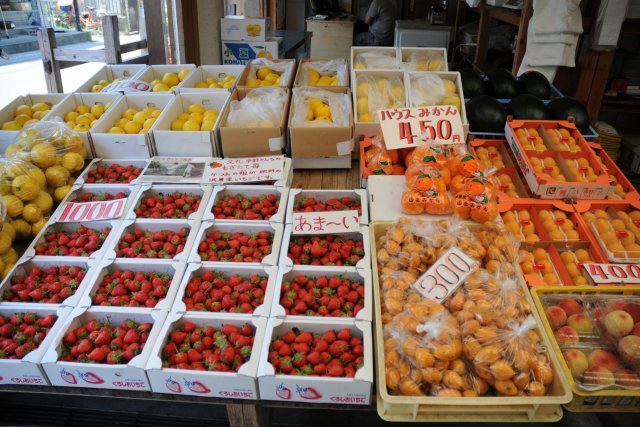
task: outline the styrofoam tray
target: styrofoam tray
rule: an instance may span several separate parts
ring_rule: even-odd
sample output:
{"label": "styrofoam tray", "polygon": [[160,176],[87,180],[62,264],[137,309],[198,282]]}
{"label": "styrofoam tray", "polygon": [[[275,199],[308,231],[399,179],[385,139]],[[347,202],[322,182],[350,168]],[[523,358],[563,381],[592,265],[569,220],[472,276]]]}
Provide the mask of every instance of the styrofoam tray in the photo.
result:
{"label": "styrofoam tray", "polygon": [[289,192],[289,196],[287,205],[286,224],[291,224],[292,222],[294,205],[297,197],[312,197],[319,201],[325,202],[330,199],[334,198],[349,197],[360,200],[361,206],[361,213],[359,219],[359,223],[362,225],[369,225],[369,212],[366,191],[361,189],[345,190],[318,190],[292,189]]}
{"label": "styrofoam tray", "polygon": [[201,220],[205,212],[206,205],[209,201],[214,188],[210,186],[203,185],[171,184],[162,184],[158,185],[145,183],[140,186],[140,190],[136,194],[134,199],[128,208],[126,215],[126,219],[131,220],[158,221],[159,219],[141,217],[137,218],[135,211],[142,202],[144,198],[152,195],[156,195],[160,193],[172,193],[177,191],[182,193],[193,194],[198,194],[201,198],[199,208],[185,219],[175,218],[162,218],[163,221],[185,222],[185,220],[194,221]]}
{"label": "styrofoam tray", "polygon": [[[106,159],[96,158],[87,166],[79,177],[75,181],[74,185],[96,186],[107,185],[123,186],[140,184],[140,178],[150,162],[149,160],[139,159]],[[124,166],[132,165],[141,168],[141,175],[130,183],[87,183],[86,179],[90,170],[94,170],[101,166],[108,167],[115,164],[118,164]]]}
{"label": "styrofoam tray", "polygon": [[[267,222],[282,223],[284,222],[289,190],[287,187],[282,187],[255,185],[224,185],[214,187],[213,192],[203,212],[203,222],[209,222],[214,221],[220,224],[230,222],[236,222],[240,221],[252,224],[256,223]],[[212,211],[214,206],[220,198],[226,195],[241,195],[249,197],[257,197],[269,195],[270,194],[276,194],[279,199],[279,205],[275,214],[271,216],[269,220],[218,219],[215,216]]]}
{"label": "styrofoam tray", "polygon": [[[112,195],[122,192],[127,196],[123,199],[123,204],[120,215],[112,219],[123,219],[130,208],[132,203],[136,200],[139,187],[137,186],[132,186],[112,184],[105,184],[103,185],[74,185],[67,195],[58,206],[51,216],[54,221],[58,221],[65,210],[65,203],[91,203],[89,202],[71,202],[71,200],[78,198],[87,193],[99,194],[106,193]],[[108,202],[108,203],[116,201],[114,200]]]}

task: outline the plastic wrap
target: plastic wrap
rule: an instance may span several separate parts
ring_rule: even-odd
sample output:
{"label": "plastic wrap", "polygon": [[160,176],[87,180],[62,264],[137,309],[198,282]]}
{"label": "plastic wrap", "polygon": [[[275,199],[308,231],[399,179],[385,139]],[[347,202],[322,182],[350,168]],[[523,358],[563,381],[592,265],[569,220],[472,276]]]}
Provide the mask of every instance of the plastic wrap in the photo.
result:
{"label": "plastic wrap", "polygon": [[446,71],[441,52],[429,51],[412,51],[403,61],[402,67],[407,71]]}
{"label": "plastic wrap", "polygon": [[325,61],[301,62],[302,86],[348,86],[348,68],[345,60],[341,58]]}
{"label": "plastic wrap", "polygon": [[293,90],[293,103],[292,107],[294,112],[291,124],[300,127],[307,127],[319,126],[323,127],[332,126],[350,127],[350,122],[351,106],[348,94],[335,93],[320,89],[310,88],[297,88]]}
{"label": "plastic wrap", "polygon": [[227,126],[238,127],[278,127],[282,121],[283,115],[286,109],[287,98],[287,94],[285,90],[280,88],[259,88],[251,90],[241,101],[231,101],[227,122]]}
{"label": "plastic wrap", "polygon": [[[258,58],[251,61],[251,65],[247,77],[247,86],[255,86],[259,84],[250,85],[250,80],[266,81],[269,83],[267,84],[262,83],[262,85],[277,86],[287,86],[293,72],[294,62],[289,61],[277,62],[264,58]],[[277,76],[266,77],[272,74]],[[259,70],[264,69],[264,71]]]}
{"label": "plastic wrap", "polygon": [[370,75],[362,75],[358,77],[356,89],[356,102],[355,109],[358,115],[358,121],[363,122],[378,122],[379,119],[377,114],[378,110],[406,107],[406,103],[404,85],[402,78],[398,75],[392,75],[387,77],[383,77]]}
{"label": "plastic wrap", "polygon": [[456,106],[459,110],[461,107],[461,101],[458,93],[456,84],[452,81],[440,78],[437,74],[427,73],[412,76],[410,81],[411,105],[418,107],[437,105],[449,105]]}
{"label": "plastic wrap", "polygon": [[405,172],[404,168],[399,163],[402,150],[387,150],[384,142],[384,138],[380,135],[377,135],[370,139],[371,145],[365,150],[365,163],[374,175],[399,175]]}
{"label": "plastic wrap", "polygon": [[401,200],[401,207],[404,214],[420,214],[424,213],[436,215],[447,214],[451,212],[451,206],[446,184],[439,171],[434,167],[426,164],[417,168],[417,175],[406,175],[407,190],[402,193]]}
{"label": "plastic wrap", "polygon": [[355,69],[394,69],[398,68],[398,59],[396,58],[395,51],[382,51],[376,50],[374,51],[363,52],[355,55],[353,67]]}

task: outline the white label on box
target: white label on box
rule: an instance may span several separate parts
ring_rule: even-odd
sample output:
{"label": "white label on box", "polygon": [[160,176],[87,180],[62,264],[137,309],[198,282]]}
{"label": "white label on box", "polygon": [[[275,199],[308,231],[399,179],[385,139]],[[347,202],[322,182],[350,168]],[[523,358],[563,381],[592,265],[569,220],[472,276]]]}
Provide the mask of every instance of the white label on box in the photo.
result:
{"label": "white label on box", "polygon": [[268,139],[269,147],[270,151],[281,151],[283,144],[283,137],[281,136],[279,137],[270,138]]}
{"label": "white label on box", "polygon": [[347,140],[349,141],[345,141],[336,143],[336,147],[338,156],[342,156],[350,154],[353,148],[352,140]]}
{"label": "white label on box", "polygon": [[338,233],[360,231],[359,215],[357,210],[348,210],[346,211],[301,212],[294,212],[292,220],[293,227],[292,234],[325,233]]}
{"label": "white label on box", "polygon": [[203,179],[203,183],[208,184],[238,183],[282,180],[284,177],[284,156],[267,156],[263,157],[239,158],[231,158],[215,160],[206,164]]}
{"label": "white label on box", "polygon": [[122,80],[117,82],[110,84],[103,89],[100,93],[117,93],[121,92],[126,93],[132,93],[149,92],[151,91],[151,87],[149,83],[137,80]]}
{"label": "white label on box", "polygon": [[460,144],[465,143],[464,132],[459,110],[454,106],[426,106],[411,108],[401,108],[378,111],[379,119],[385,142],[386,148],[391,149],[410,148],[430,143],[451,144]]}
{"label": "white label on box", "polygon": [[62,213],[57,222],[71,222],[88,221],[103,220],[119,218],[123,212],[127,198],[125,198],[115,200],[80,203],[67,202],[62,205]]}
{"label": "white label on box", "polygon": [[452,247],[429,268],[412,286],[422,295],[437,302],[442,302],[461,285],[466,278],[479,266],[479,263],[467,255],[456,247]]}
{"label": "white label on box", "polygon": [[621,284],[640,284],[640,265],[636,264],[610,264],[588,263],[589,264],[581,264],[594,282],[600,284],[612,283]]}

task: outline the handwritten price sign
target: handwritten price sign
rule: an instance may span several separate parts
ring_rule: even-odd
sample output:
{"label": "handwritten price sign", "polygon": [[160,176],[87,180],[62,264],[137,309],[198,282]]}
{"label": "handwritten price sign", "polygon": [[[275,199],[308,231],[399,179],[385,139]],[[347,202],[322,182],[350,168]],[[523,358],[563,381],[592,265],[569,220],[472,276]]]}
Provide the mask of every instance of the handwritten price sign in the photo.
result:
{"label": "handwritten price sign", "polygon": [[296,235],[300,234],[317,233],[337,233],[359,231],[359,215],[357,210],[351,210],[347,211],[310,212],[293,212],[293,227],[292,234]]}
{"label": "handwritten price sign", "polygon": [[105,220],[119,218],[122,214],[124,210],[126,198],[116,200],[81,203],[75,203],[67,202],[61,205],[62,211],[57,222],[71,222],[86,221]]}
{"label": "handwritten price sign", "polygon": [[105,93],[112,93],[116,92],[133,93],[147,92],[151,91],[151,87],[149,83],[137,80],[122,80],[117,82],[109,84],[100,92]]}
{"label": "handwritten price sign", "polygon": [[582,265],[595,283],[605,284],[609,283],[622,284],[640,284],[640,265],[636,264],[608,264],[590,263]]}
{"label": "handwritten price sign", "polygon": [[425,106],[427,107],[402,108],[379,111],[379,118],[387,149],[409,148],[433,143],[448,144],[460,144],[465,142],[464,132],[459,110],[453,106]]}
{"label": "handwritten price sign", "polygon": [[437,302],[442,302],[461,285],[466,278],[479,266],[478,262],[471,258],[459,249],[454,247],[449,250],[413,284],[413,287],[424,296]]}
{"label": "handwritten price sign", "polygon": [[204,183],[218,184],[269,181],[276,181],[284,178],[284,156],[264,156],[266,157],[218,159],[207,163],[203,178]]}

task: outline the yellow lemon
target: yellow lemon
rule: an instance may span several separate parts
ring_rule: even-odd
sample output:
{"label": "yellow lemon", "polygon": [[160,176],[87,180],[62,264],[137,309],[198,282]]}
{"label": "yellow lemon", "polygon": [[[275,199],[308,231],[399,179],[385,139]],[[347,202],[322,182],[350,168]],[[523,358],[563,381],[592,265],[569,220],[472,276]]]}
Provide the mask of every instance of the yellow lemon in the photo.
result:
{"label": "yellow lemon", "polygon": [[45,191],[41,191],[33,202],[34,203],[39,206],[43,213],[47,214],[51,212],[53,205],[53,199],[51,195]]}
{"label": "yellow lemon", "polygon": [[84,124],[88,126],[92,123],[91,122],[95,120],[95,117],[89,113],[83,113],[78,116],[75,120],[77,124]]}
{"label": "yellow lemon", "polygon": [[14,227],[11,221],[5,221],[1,229],[4,232],[10,235],[12,240],[14,240],[16,235],[16,232]]}
{"label": "yellow lemon", "polygon": [[187,110],[189,114],[190,113],[204,113],[205,111],[205,109],[203,105],[199,104],[190,104]]}
{"label": "yellow lemon", "polygon": [[163,83],[159,83],[154,85],[152,91],[155,92],[166,92],[170,90],[170,87]]}
{"label": "yellow lemon", "polygon": [[[47,182],[50,186],[55,188],[65,186],[70,176],[69,171],[63,167],[58,165],[54,165],[46,169],[45,174]],[[38,196],[36,194],[34,198]]]}
{"label": "yellow lemon", "polygon": [[148,130],[152,127],[156,120],[156,118],[150,118],[146,120],[145,121],[143,124],[143,130]]}
{"label": "yellow lemon", "polygon": [[124,128],[124,127],[130,120],[127,119],[123,117],[116,121],[116,122],[114,125],[114,127]]}
{"label": "yellow lemon", "polygon": [[176,131],[182,130],[185,123],[185,120],[177,119],[171,122],[171,130]]}
{"label": "yellow lemon", "polygon": [[20,145],[13,143],[15,144],[10,144],[5,150],[5,154],[4,152],[5,157],[9,157],[13,154],[17,152],[22,151],[22,147]]}
{"label": "yellow lemon", "polygon": [[320,75],[318,71],[310,68],[309,70],[308,68],[308,76],[309,80],[313,79],[318,80],[320,77]]}
{"label": "yellow lemon", "polygon": [[142,128],[142,124],[136,121],[131,121],[126,124],[124,128],[123,128],[125,133],[130,134],[137,134]]}
{"label": "yellow lemon", "polygon": [[23,239],[31,237],[31,225],[23,219],[19,218],[13,220],[13,225],[16,231],[16,239]]}
{"label": "yellow lemon", "polygon": [[195,88],[207,88],[210,86],[205,82],[200,82],[195,84]]}
{"label": "yellow lemon", "polygon": [[228,82],[224,82],[222,86],[223,88],[228,89],[232,87],[234,83],[234,81],[226,81]]}
{"label": "yellow lemon", "polygon": [[51,106],[48,104],[44,102],[39,102],[37,103],[36,103],[31,106],[31,110],[34,112],[39,111],[47,111],[51,109]]}
{"label": "yellow lemon", "polygon": [[189,120],[184,123],[182,130],[187,131],[200,131],[200,125],[198,122],[194,122],[194,121]]}
{"label": "yellow lemon", "polygon": [[63,186],[56,188],[53,192],[53,197],[55,201],[59,203],[64,199],[71,189],[71,185],[63,185]]}
{"label": "yellow lemon", "polygon": [[309,102],[309,106],[311,109],[311,110],[315,112],[316,109],[320,106],[324,105],[324,103],[321,99],[317,98],[310,98]]}
{"label": "yellow lemon", "polygon": [[80,115],[89,113],[90,112],[90,108],[88,105],[82,104],[78,106],[75,111],[79,113]]}
{"label": "yellow lemon", "polygon": [[33,112],[30,106],[22,104],[17,107],[14,111],[14,117],[19,115],[22,114],[27,115],[32,118]]}
{"label": "yellow lemon", "polygon": [[12,195],[5,195],[4,198],[7,210],[7,214],[12,218],[15,218],[21,215],[24,205],[22,201],[16,196]]}
{"label": "yellow lemon", "polygon": [[194,122],[200,124],[201,124],[204,118],[203,114],[198,112],[196,112],[189,114],[188,122],[189,121]]}
{"label": "yellow lemon", "polygon": [[33,237],[37,236],[38,234],[46,224],[47,223],[47,219],[45,218],[41,218],[41,219],[31,225],[31,232]]}
{"label": "yellow lemon", "polygon": [[[5,264],[5,265],[10,264],[15,264],[19,258],[19,255],[15,249],[11,248],[10,248],[6,253],[2,255],[2,259]],[[15,229],[14,232],[15,234]]]}
{"label": "yellow lemon", "polygon": [[452,81],[443,79],[442,81],[444,85],[445,90],[449,93],[455,94],[457,91],[456,84]]}
{"label": "yellow lemon", "polygon": [[181,81],[182,81],[187,77],[190,72],[190,70],[188,69],[183,69],[179,71],[178,75],[178,79]]}
{"label": "yellow lemon", "polygon": [[11,237],[6,233],[0,231],[0,255],[4,255],[5,254],[11,249],[13,241]]}
{"label": "yellow lemon", "polygon": [[265,79],[268,75],[272,73],[272,71],[270,68],[266,67],[262,67],[258,69],[256,73],[256,77],[261,80],[265,80]]}
{"label": "yellow lemon", "polygon": [[209,120],[205,119],[202,123],[200,129],[202,131],[212,131],[214,127],[215,123],[215,120]]}
{"label": "yellow lemon", "polygon": [[357,98],[357,112],[360,114],[369,113],[369,109],[368,98],[369,97],[363,96]]}
{"label": "yellow lemon", "polygon": [[256,79],[249,79],[246,81],[246,85],[250,87],[260,86],[260,80]]}
{"label": "yellow lemon", "polygon": [[30,167],[26,172],[26,174],[36,180],[40,188],[40,189],[44,189],[46,186],[46,178],[43,171],[40,169],[36,167]]}
{"label": "yellow lemon", "polygon": [[13,194],[19,198],[24,201],[29,201],[35,199],[40,191],[40,187],[37,181],[33,178],[27,175],[22,175],[15,178],[12,182],[12,190]]}
{"label": "yellow lemon", "polygon": [[35,111],[33,115],[33,119],[41,120],[47,113],[48,115],[48,111]]}
{"label": "yellow lemon", "polygon": [[327,117],[327,118],[331,117],[331,110],[328,105],[322,104],[324,105],[319,106],[314,110],[314,114],[316,118],[321,117]]}
{"label": "yellow lemon", "polygon": [[73,121],[75,122],[76,118],[80,115],[78,112],[74,111],[69,111],[66,115],[65,113],[64,119],[66,122]]}
{"label": "yellow lemon", "polygon": [[332,81],[331,77],[327,76],[323,76],[319,78],[317,84],[319,86],[327,86],[331,85]]}
{"label": "yellow lemon", "polygon": [[176,73],[170,72],[169,73],[165,73],[162,77],[162,83],[169,87],[175,86],[179,84],[180,83],[180,79]]}
{"label": "yellow lemon", "polygon": [[150,113],[148,113],[145,111],[142,111],[138,112],[134,115],[132,120],[139,123],[140,125],[144,124],[145,121],[150,118]]}
{"label": "yellow lemon", "polygon": [[2,130],[7,131],[14,131],[19,130],[23,127],[22,126],[19,122],[15,121],[11,120],[13,121],[8,121],[2,124]]}
{"label": "yellow lemon", "polygon": [[77,153],[65,153],[62,158],[61,163],[63,167],[71,172],[83,170],[84,166],[84,159]]}
{"label": "yellow lemon", "polygon": [[280,76],[278,74],[274,73],[270,73],[263,79],[273,84],[275,84],[277,80],[278,80]]}
{"label": "yellow lemon", "polygon": [[258,52],[256,56],[256,58],[262,58],[273,59],[273,55],[269,51],[265,50],[261,50],[263,51]]}
{"label": "yellow lemon", "polygon": [[6,268],[0,273],[3,279],[9,275],[14,266],[14,264],[8,264],[4,267]]}
{"label": "yellow lemon", "polygon": [[25,205],[23,209],[22,216],[26,221],[32,224],[38,221],[43,218],[43,212],[41,208],[37,204],[33,203],[28,203],[30,204]]}
{"label": "yellow lemon", "polygon": [[151,113],[151,118],[158,118],[162,111],[161,109],[154,108]]}
{"label": "yellow lemon", "polygon": [[123,134],[125,133],[124,129],[118,126],[113,126],[115,127],[111,127],[107,132],[107,133],[114,134]]}
{"label": "yellow lemon", "polygon": [[77,125],[73,127],[73,130],[80,133],[87,132],[90,130],[91,126],[86,124],[77,124]]}
{"label": "yellow lemon", "polygon": [[91,92],[96,93],[101,92],[104,88],[103,86],[99,85],[93,85],[90,90]]}
{"label": "yellow lemon", "polygon": [[129,108],[123,113],[122,118],[125,118],[130,121],[134,119],[133,118],[138,111],[132,108]]}

